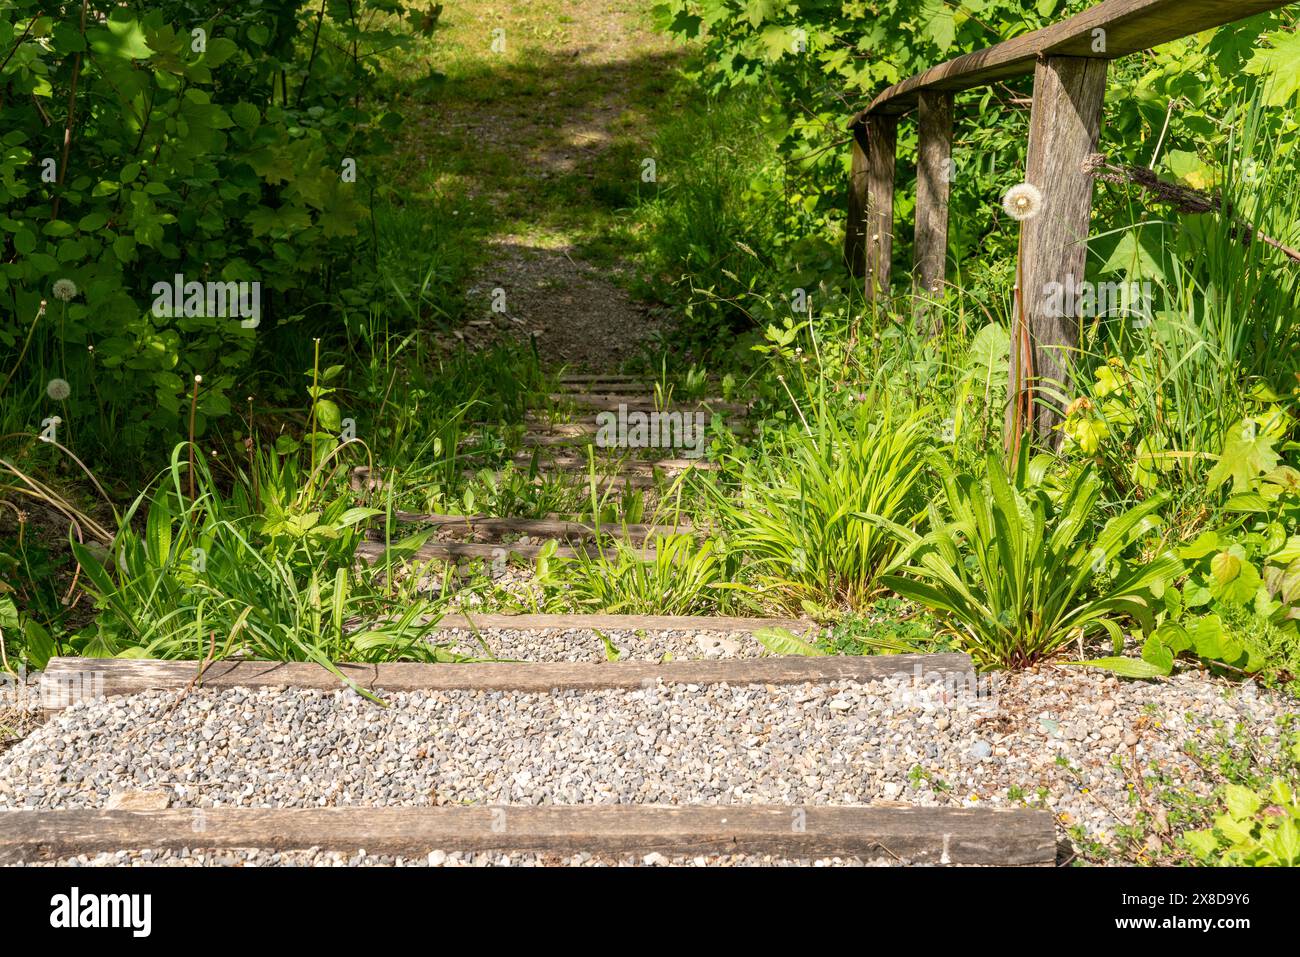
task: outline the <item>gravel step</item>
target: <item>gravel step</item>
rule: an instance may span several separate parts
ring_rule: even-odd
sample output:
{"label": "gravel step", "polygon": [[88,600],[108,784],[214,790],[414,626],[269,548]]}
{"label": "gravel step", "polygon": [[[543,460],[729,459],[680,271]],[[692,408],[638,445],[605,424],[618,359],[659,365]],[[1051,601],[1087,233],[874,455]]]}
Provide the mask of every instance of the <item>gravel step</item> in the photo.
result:
{"label": "gravel step", "polygon": [[[1206,747],[1231,728],[1264,768],[1281,761],[1294,704],[1283,696],[1186,673],[1157,684],[1130,682],[1070,668],[1002,675],[983,688],[904,676],[867,681],[687,685],[656,681],[644,687],[522,692],[455,689],[387,693],[381,705],[348,690],[313,688],[175,688],[79,703],[61,712],[0,756],[0,815],[19,809],[106,808],[124,791],[162,793],[172,808],[676,805],[821,807],[902,804],[915,807],[1037,807],[1055,813],[1062,840],[1076,828],[1099,845],[1119,844],[1144,804],[1134,801],[1134,783],[1160,779],[1209,802],[1221,785],[1214,768],[1187,751],[1190,742]],[[117,798],[121,806],[155,806]]]}
{"label": "gravel step", "polygon": [[532,662],[548,661],[601,662],[612,660],[657,662],[667,660],[758,658],[768,653],[765,647],[748,633],[710,630],[657,630],[653,631],[591,628],[470,628],[440,624],[437,640],[454,653],[467,657],[483,657]]}
{"label": "gravel step", "polygon": [[560,389],[566,393],[586,393],[594,389],[606,394],[614,393],[643,396],[653,396],[655,392],[655,387],[642,381],[628,380],[622,380],[592,379],[587,381],[560,381]]}
{"label": "gravel step", "polygon": [[809,620],[691,616],[657,616],[574,614],[506,615],[446,615],[438,624],[438,640],[457,653],[471,657],[491,657],[523,661],[633,661],[662,662],[668,660],[755,658],[769,653],[753,636],[762,629],[781,628],[809,638],[819,627]]}

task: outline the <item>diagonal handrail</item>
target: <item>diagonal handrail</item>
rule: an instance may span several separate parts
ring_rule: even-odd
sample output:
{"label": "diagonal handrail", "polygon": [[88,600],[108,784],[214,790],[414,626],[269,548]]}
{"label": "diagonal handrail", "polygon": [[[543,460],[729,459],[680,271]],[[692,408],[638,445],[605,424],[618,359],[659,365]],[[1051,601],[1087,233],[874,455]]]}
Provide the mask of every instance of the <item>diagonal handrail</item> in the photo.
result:
{"label": "diagonal handrail", "polygon": [[855,125],[868,115],[898,115],[915,109],[920,93],[926,91],[955,92],[982,86],[1001,79],[1032,74],[1037,60],[1042,55],[1089,57],[1115,59],[1289,4],[1295,0],[1108,0],[1059,23],[947,61],[889,87],[853,119]]}

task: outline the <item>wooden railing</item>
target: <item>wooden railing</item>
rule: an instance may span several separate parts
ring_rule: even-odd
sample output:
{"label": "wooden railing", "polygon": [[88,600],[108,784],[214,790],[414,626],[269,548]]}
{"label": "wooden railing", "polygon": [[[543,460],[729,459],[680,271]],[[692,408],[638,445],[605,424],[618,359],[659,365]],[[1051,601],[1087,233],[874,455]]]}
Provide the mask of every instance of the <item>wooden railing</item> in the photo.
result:
{"label": "wooden railing", "polygon": [[1083,279],[1090,226],[1093,183],[1083,163],[1096,149],[1101,125],[1108,61],[1294,2],[1290,0],[1107,0],[1067,20],[939,65],[888,88],[854,119],[849,217],[845,253],[854,274],[864,279],[868,300],[888,296],[894,231],[893,212],[898,117],[916,109],[919,124],[913,289],[920,298],[940,294],[945,278],[955,93],[1008,78],[1033,74],[1034,84],[1025,180],[1041,189],[1044,201],[1040,213],[1023,224],[1018,296],[1026,334],[1013,336],[1011,381],[1020,393],[1009,397],[1010,408],[1026,394],[1035,397],[1032,426],[1040,439],[1048,439],[1063,415],[1058,403],[1045,400],[1044,391],[1069,386],[1068,358],[1078,347],[1078,319],[1053,314],[1036,290]]}

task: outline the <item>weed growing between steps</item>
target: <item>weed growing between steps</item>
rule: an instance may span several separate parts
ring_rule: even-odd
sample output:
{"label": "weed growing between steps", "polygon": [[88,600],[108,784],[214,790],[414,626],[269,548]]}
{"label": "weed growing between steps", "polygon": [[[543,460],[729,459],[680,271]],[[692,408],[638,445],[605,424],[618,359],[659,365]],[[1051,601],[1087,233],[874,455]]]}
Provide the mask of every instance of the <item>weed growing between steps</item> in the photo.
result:
{"label": "weed growing between steps", "polygon": [[1132,813],[1132,824],[1119,824],[1103,843],[1072,822],[1065,822],[1080,862],[1095,864],[1136,863],[1152,866],[1185,866],[1191,864],[1238,866],[1300,866],[1300,846],[1296,842],[1297,791],[1300,787],[1300,728],[1293,719],[1273,754],[1266,755],[1244,727],[1220,721],[1209,740],[1188,740],[1183,751],[1200,769],[1218,783],[1210,797],[1195,792],[1181,776],[1132,766],[1132,760],[1117,756],[1115,761],[1134,777],[1125,814]]}

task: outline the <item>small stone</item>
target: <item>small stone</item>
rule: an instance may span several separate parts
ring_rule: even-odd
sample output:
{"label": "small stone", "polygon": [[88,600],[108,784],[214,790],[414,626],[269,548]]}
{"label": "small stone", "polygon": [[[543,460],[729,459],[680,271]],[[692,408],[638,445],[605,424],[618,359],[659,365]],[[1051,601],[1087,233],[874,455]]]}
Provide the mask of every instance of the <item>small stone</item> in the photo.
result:
{"label": "small stone", "polygon": [[702,654],[708,657],[731,657],[737,654],[740,649],[739,643],[732,639],[714,635],[701,634],[696,636],[695,643]]}
{"label": "small stone", "polygon": [[987,742],[982,740],[978,740],[970,747],[970,754],[978,760],[982,760],[988,758],[992,753],[992,746]]}
{"label": "small stone", "polygon": [[131,790],[129,791],[117,791],[110,794],[105,805],[105,810],[159,810],[166,809],[170,803],[170,797],[163,791]]}
{"label": "small stone", "polygon": [[438,850],[434,850],[428,854],[427,858],[429,866],[435,867],[442,866],[447,862],[447,855],[444,851]]}

